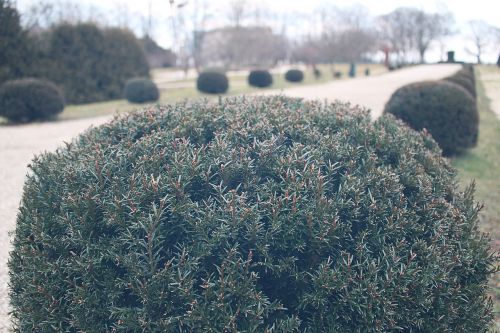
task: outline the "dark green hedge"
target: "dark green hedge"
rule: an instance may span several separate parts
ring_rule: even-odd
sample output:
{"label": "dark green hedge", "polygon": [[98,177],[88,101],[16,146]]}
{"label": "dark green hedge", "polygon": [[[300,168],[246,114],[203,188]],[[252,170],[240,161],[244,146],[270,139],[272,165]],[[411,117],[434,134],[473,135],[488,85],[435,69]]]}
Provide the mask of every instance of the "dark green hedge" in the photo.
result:
{"label": "dark green hedge", "polygon": [[221,94],[226,93],[229,87],[229,82],[227,77],[224,73],[217,71],[207,71],[200,73],[197,79],[197,89],[203,93],[214,94]]}
{"label": "dark green hedge", "polygon": [[8,81],[0,86],[0,116],[4,117],[13,122],[28,122],[36,120],[42,120],[51,119],[64,110],[64,99],[58,87],[49,81],[29,78]]}
{"label": "dark green hedge", "polygon": [[159,99],[159,91],[155,83],[149,79],[145,78],[134,78],[127,81],[124,90],[124,95],[127,100],[132,103],[139,103],[154,102]]}
{"label": "dark green hedge", "polygon": [[460,86],[444,81],[430,81],[411,84],[397,90],[386,105],[384,112],[392,114],[401,119],[411,127],[417,130],[427,129],[440,146],[446,156],[457,154],[468,148],[474,147],[477,143],[479,118],[475,99]]}
{"label": "dark green hedge", "polygon": [[304,72],[298,69],[289,69],[285,74],[285,79],[290,82],[299,82],[303,81],[304,77]]}
{"label": "dark green hedge", "polygon": [[476,98],[475,78],[473,68],[472,66],[467,66],[462,69],[455,74],[451,76],[444,79],[449,82],[451,82],[460,86],[463,88],[475,98]]}
{"label": "dark green hedge", "polygon": [[19,78],[23,76],[27,73],[30,63],[30,54],[29,39],[26,33],[22,28],[20,22],[20,15],[12,1],[4,0],[0,0],[0,85],[6,81]]}
{"label": "dark green hedge", "polygon": [[257,87],[261,88],[271,86],[273,82],[273,78],[269,71],[265,70],[252,70],[249,75],[248,77],[248,81],[251,86]]}
{"label": "dark green hedge", "polygon": [[340,104],[326,104],[282,97],[253,98],[238,97],[212,104],[206,101],[160,106],[129,114],[83,134],[64,149],[37,157],[32,163],[19,212],[10,261],[12,315],[18,332],[259,332],[484,332],[491,321],[491,304],[486,301],[487,284],[494,262],[486,237],[478,230],[477,211],[471,188],[462,193],[456,187],[455,173],[430,137],[413,132],[387,115],[372,124],[368,112]]}
{"label": "dark green hedge", "polygon": [[149,70],[147,62],[141,46],[134,35],[126,30],[114,28],[101,29],[94,25],[85,23],[76,25],[63,24],[56,27],[51,31],[45,34],[42,39],[47,45],[40,48],[37,58],[39,63],[34,70],[34,75],[47,78],[59,85],[63,90],[68,103],[87,103],[121,98],[126,81],[132,77],[149,77]]}

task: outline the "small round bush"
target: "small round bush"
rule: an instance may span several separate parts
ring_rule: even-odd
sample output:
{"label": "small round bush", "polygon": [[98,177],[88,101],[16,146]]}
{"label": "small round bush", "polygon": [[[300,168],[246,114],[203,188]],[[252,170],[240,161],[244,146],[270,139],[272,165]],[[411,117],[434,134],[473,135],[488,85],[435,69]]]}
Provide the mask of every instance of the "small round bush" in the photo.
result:
{"label": "small round bush", "polygon": [[145,78],[134,78],[127,81],[124,90],[124,95],[127,100],[132,103],[139,103],[154,102],[159,99],[159,91],[155,83],[149,79]]}
{"label": "small round bush", "polygon": [[321,71],[317,68],[314,68],[313,70],[313,74],[315,78],[316,79],[320,79],[322,75]]}
{"label": "small round bush", "polygon": [[31,78],[8,81],[0,86],[0,116],[4,117],[13,122],[28,122],[38,120],[45,120],[53,118],[58,114],[62,112],[64,108],[64,98],[58,87],[49,81]]}
{"label": "small round bush", "polygon": [[33,161],[20,207],[10,260],[10,294],[15,327],[18,332],[258,332],[484,332],[491,319],[491,305],[487,300],[487,284],[495,263],[486,238],[478,229],[477,210],[471,188],[463,192],[456,188],[455,172],[430,137],[411,130],[389,115],[372,123],[368,112],[337,103],[308,102],[282,97],[251,98],[237,97],[210,104],[205,101],[153,107],[117,119],[89,131],[58,152],[41,155]]}
{"label": "small round bush", "polygon": [[228,91],[229,85],[227,76],[223,73],[216,71],[207,71],[202,73],[198,76],[197,83],[197,89],[203,93],[214,94],[222,94]]}
{"label": "small round bush", "polygon": [[477,143],[479,119],[475,101],[465,90],[457,85],[443,81],[434,81],[410,84],[399,89],[394,93],[385,107],[385,113],[390,113],[402,120],[415,130],[427,129],[443,150],[443,154],[447,156],[459,153],[465,149],[473,147]]}
{"label": "small round bush", "polygon": [[334,74],[334,78],[341,78],[342,76],[342,72],[338,71],[335,71]]}
{"label": "small round bush", "polygon": [[289,69],[285,74],[285,79],[290,82],[299,82],[303,81],[304,77],[304,72],[298,69]]}
{"label": "small round bush", "polygon": [[349,73],[348,71],[349,78],[350,77],[352,78],[356,77],[357,65],[354,63],[350,63]]}
{"label": "small round bush", "polygon": [[266,70],[255,70],[251,71],[248,77],[248,81],[251,86],[257,87],[261,88],[271,86],[273,82],[273,78],[271,74]]}
{"label": "small round bush", "polygon": [[473,72],[472,72],[468,69],[464,68],[455,74],[449,77],[445,78],[445,80],[451,82],[460,86],[463,88],[475,98],[476,96],[475,81]]}

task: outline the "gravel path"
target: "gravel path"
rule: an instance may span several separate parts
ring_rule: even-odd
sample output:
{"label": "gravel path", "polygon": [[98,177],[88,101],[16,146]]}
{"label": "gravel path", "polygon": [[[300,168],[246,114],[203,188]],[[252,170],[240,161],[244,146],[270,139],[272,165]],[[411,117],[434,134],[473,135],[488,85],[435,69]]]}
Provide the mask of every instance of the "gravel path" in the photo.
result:
{"label": "gravel path", "polygon": [[[97,126],[112,118],[105,117],[47,123],[13,126],[0,126],[0,256],[0,332],[7,332],[9,327],[8,310],[8,279],[7,262],[10,249],[10,238],[9,233],[14,229],[17,209],[21,198],[24,179],[28,170],[27,166],[34,155],[46,151],[52,151],[92,125]],[[366,106],[373,110],[372,116],[377,117],[381,114],[384,105],[391,95],[398,87],[415,81],[440,79],[453,73],[459,69],[460,65],[425,65],[404,69],[373,77],[344,80],[313,86],[307,86],[287,89],[283,91],[270,91],[265,94],[279,93],[311,99],[339,99]]]}
{"label": "gravel path", "polygon": [[324,84],[312,86],[299,86],[282,90],[276,90],[266,91],[261,95],[266,95],[280,93],[290,96],[306,98],[306,99],[335,100],[347,101],[353,104],[357,104],[368,107],[371,111],[372,118],[378,118],[382,113],[385,105],[394,91],[404,85],[415,82],[426,80],[438,80],[453,74],[462,67],[456,64],[440,64],[438,65],[423,65],[410,67],[376,76],[368,77],[361,77],[353,79],[334,81]]}

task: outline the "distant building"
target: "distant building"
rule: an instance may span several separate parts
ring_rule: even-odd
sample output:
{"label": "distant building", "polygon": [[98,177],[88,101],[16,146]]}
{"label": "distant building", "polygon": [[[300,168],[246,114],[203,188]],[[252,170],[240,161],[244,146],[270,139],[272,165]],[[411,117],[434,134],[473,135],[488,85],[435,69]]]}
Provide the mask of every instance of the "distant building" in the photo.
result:
{"label": "distant building", "polygon": [[227,27],[206,31],[196,32],[194,45],[195,49],[195,59],[198,67],[220,67],[226,69],[234,69],[248,67],[270,67],[286,57],[286,40],[283,36],[275,34],[267,27],[256,26],[252,27]]}
{"label": "distant building", "polygon": [[165,49],[159,46],[154,40],[147,36],[140,39],[140,40],[148,62],[150,67],[151,68],[174,67],[177,61],[176,56],[171,50]]}

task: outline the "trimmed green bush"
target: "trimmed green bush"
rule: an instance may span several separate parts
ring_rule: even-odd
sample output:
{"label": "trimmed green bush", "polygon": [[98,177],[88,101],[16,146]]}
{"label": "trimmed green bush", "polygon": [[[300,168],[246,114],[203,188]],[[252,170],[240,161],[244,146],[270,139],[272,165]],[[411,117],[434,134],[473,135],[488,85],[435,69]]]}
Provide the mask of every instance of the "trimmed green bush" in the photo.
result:
{"label": "trimmed green bush", "polygon": [[487,284],[494,262],[486,237],[478,230],[477,209],[471,189],[461,193],[456,187],[455,173],[431,137],[411,130],[389,115],[371,123],[369,113],[340,103],[328,104],[281,97],[252,98],[238,97],[211,103],[205,101],[153,107],[124,116],[85,133],[56,153],[43,154],[34,160],[24,190],[9,263],[12,312],[16,329],[21,332],[315,332],[484,332],[491,319],[491,304],[486,301]]}
{"label": "trimmed green bush", "polygon": [[397,90],[386,105],[384,112],[392,114],[406,123],[415,130],[427,129],[443,150],[443,154],[447,156],[457,154],[468,148],[475,146],[477,142],[479,118],[474,98],[458,85],[443,81],[434,81],[416,83],[405,86]]}
{"label": "trimmed green bush", "polygon": [[353,78],[356,77],[356,73],[357,67],[355,63],[350,63],[349,73],[348,71],[348,73],[349,77]]}
{"label": "trimmed green bush", "polygon": [[124,90],[124,95],[127,100],[132,103],[139,103],[154,102],[159,99],[159,91],[155,83],[149,79],[145,78],[134,78],[127,81]]}
{"label": "trimmed green bush", "polygon": [[248,77],[248,83],[252,86],[262,88],[271,86],[273,82],[273,78],[269,71],[265,70],[254,70],[252,71],[251,71]]}
{"label": "trimmed green bush", "polygon": [[334,74],[334,78],[341,78],[342,76],[342,72],[338,71],[335,71]]}
{"label": "trimmed green bush", "polygon": [[225,74],[218,71],[207,71],[200,74],[197,79],[197,89],[203,93],[214,94],[221,94],[226,93],[229,87],[228,77]]}
{"label": "trimmed green bush", "polygon": [[444,79],[445,80],[451,82],[460,86],[463,88],[475,98],[476,97],[475,80],[473,68],[472,66],[467,66],[462,69],[455,74],[451,76]]}
{"label": "trimmed green bush", "polygon": [[0,116],[4,117],[13,122],[28,122],[36,120],[44,120],[53,118],[58,114],[62,112],[64,108],[64,99],[59,89],[54,84],[49,81],[29,78],[9,81],[0,86]]}
{"label": "trimmed green bush", "polygon": [[299,82],[303,81],[304,77],[304,72],[298,69],[289,69],[285,74],[285,79],[290,82]]}
{"label": "trimmed green bush", "polygon": [[321,71],[317,68],[314,68],[313,70],[313,74],[315,78],[316,79],[320,79],[322,75]]}

